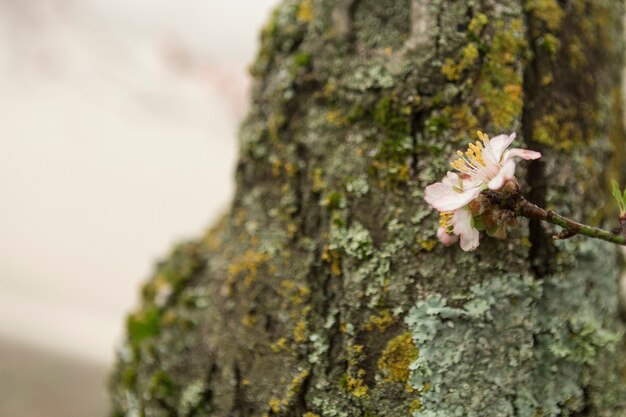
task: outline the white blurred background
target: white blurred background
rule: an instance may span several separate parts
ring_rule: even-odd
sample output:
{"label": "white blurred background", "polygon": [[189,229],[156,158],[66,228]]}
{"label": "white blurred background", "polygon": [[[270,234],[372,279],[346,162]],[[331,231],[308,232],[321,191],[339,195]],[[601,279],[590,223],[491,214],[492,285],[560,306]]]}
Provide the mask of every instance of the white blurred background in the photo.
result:
{"label": "white blurred background", "polygon": [[147,278],[156,259],[166,255],[173,242],[198,235],[226,208],[232,193],[237,126],[246,110],[249,79],[245,69],[254,57],[260,29],[277,0],[0,0],[0,417],[105,415],[102,382],[123,332],[124,315],[137,305],[139,284]]}

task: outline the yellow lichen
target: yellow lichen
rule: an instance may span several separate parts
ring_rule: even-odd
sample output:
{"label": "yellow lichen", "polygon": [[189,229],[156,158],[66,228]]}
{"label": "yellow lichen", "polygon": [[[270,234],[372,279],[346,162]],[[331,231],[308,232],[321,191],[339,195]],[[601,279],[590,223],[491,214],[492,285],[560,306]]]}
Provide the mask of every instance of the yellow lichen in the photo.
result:
{"label": "yellow lichen", "polygon": [[218,224],[211,228],[207,230],[202,240],[203,247],[210,251],[214,251],[220,248],[222,244],[222,238],[220,232],[225,222],[226,217],[221,218],[218,223]]}
{"label": "yellow lichen", "polygon": [[410,168],[407,162],[387,161],[373,160],[371,166],[373,174],[381,177],[377,184],[381,189],[392,189],[400,184],[404,184],[410,179]]}
{"label": "yellow lichen", "polygon": [[278,292],[283,297],[288,301],[288,305],[294,306],[298,306],[304,303],[307,299],[311,292],[310,288],[301,285],[291,280],[282,280]]}
{"label": "yellow lichen", "polygon": [[584,49],[581,39],[577,36],[573,36],[569,41],[568,50],[567,49],[570,65],[574,68],[579,68],[588,65],[588,60],[586,55]]}
{"label": "yellow lichen", "polygon": [[447,58],[441,70],[442,72],[450,81],[459,80],[465,70],[471,67],[476,61],[479,55],[478,49],[475,43],[470,43],[463,48],[461,52],[461,60],[456,64],[453,59]]}
{"label": "yellow lichen", "polygon": [[260,267],[266,263],[270,258],[268,254],[251,250],[247,250],[244,254],[234,259],[228,269],[228,278],[225,284],[227,293],[230,293],[230,288],[237,278],[242,274],[243,276],[243,280],[244,288],[249,288],[256,280]]}
{"label": "yellow lichen", "polygon": [[250,314],[245,314],[241,321],[244,327],[249,328],[253,327],[256,322],[256,319],[254,315]]}
{"label": "yellow lichen", "polygon": [[528,0],[525,5],[525,9],[538,19],[544,23],[549,30],[554,31],[560,28],[563,19],[566,14],[559,4],[557,0]]}
{"label": "yellow lichen", "polygon": [[359,369],[357,373],[359,377],[353,377],[348,375],[346,379],[346,388],[354,397],[359,398],[368,396],[368,387],[363,383],[362,377],[365,373],[364,369]]}
{"label": "yellow lichen", "polygon": [[312,187],[312,191],[316,193],[318,193],[322,191],[326,188],[326,183],[323,179],[323,173],[322,169],[318,168],[313,169]]}
{"label": "yellow lichen", "polygon": [[574,145],[583,141],[583,136],[578,126],[574,121],[576,116],[573,111],[567,111],[562,108],[562,112],[558,112],[543,115],[536,123],[533,135],[533,139],[538,142],[549,146],[557,150],[570,151]]}
{"label": "yellow lichen", "polygon": [[306,326],[306,322],[303,320],[299,320],[293,330],[293,334],[294,340],[297,343],[301,343],[305,341],[306,341],[307,331]]}
{"label": "yellow lichen", "polygon": [[393,317],[388,309],[384,309],[380,314],[371,316],[365,326],[365,330],[372,331],[377,328],[380,331],[384,331],[396,321],[396,318]]}
{"label": "yellow lichen", "polygon": [[546,33],[543,37],[543,43],[542,45],[550,55],[554,57],[560,48],[561,46],[561,41],[557,37],[550,33]]}
{"label": "yellow lichen", "polygon": [[320,417],[320,415],[310,412],[306,412],[303,416],[304,417]]}
{"label": "yellow lichen", "polygon": [[428,239],[424,240],[420,239],[415,240],[420,246],[421,247],[428,252],[431,252],[436,246],[438,241],[435,239]]}
{"label": "yellow lichen", "polygon": [[[279,399],[275,397],[272,397],[269,402],[270,407],[273,412],[276,413],[280,410],[281,406],[284,407],[288,407],[293,398],[297,396],[300,391],[302,386],[310,374],[308,370],[302,370],[292,378],[290,385],[286,393],[282,399]],[[285,383],[285,379],[283,376],[280,380],[281,385]]]}
{"label": "yellow lichen", "polygon": [[292,177],[297,173],[297,166],[294,164],[290,162],[286,162],[284,166],[285,174],[286,172],[287,176]]}
{"label": "yellow lichen", "polygon": [[273,352],[277,353],[281,351],[286,349],[287,340],[283,337],[281,337],[275,342],[271,344],[270,343],[270,348]]}
{"label": "yellow lichen", "polygon": [[292,177],[296,174],[298,169],[296,165],[290,162],[283,163],[281,160],[274,156],[270,156],[270,160],[272,171],[272,176],[276,177],[280,176],[283,171],[288,177]]}
{"label": "yellow lichen", "polygon": [[399,382],[406,384],[410,375],[409,366],[418,356],[418,351],[413,342],[411,333],[404,333],[390,340],[387,344],[378,361],[378,367],[386,375],[385,380],[389,382]]}
{"label": "yellow lichen", "polygon": [[323,92],[324,96],[329,99],[333,97],[336,93],[337,87],[336,83],[332,81],[330,81],[324,85]]}
{"label": "yellow lichen", "polygon": [[543,87],[550,85],[554,80],[553,74],[549,73],[548,74],[544,74],[541,78],[540,82]]}
{"label": "yellow lichen", "polygon": [[423,407],[421,401],[418,399],[414,399],[411,403],[409,407],[411,413],[413,413],[416,411],[421,411]]}
{"label": "yellow lichen", "polygon": [[478,36],[482,30],[487,24],[489,20],[485,14],[481,13],[477,13],[470,21],[468,25],[468,31],[471,35]]}
{"label": "yellow lichen", "polygon": [[270,159],[272,174],[275,178],[279,176],[281,171],[282,163],[279,159],[273,156],[272,156],[268,159]]}
{"label": "yellow lichen", "polygon": [[321,257],[322,260],[330,265],[331,273],[336,276],[340,276],[342,274],[341,261],[340,255],[337,251],[331,250],[327,244],[323,250]]}
{"label": "yellow lichen", "polygon": [[300,372],[292,379],[290,387],[286,397],[283,401],[284,404],[286,399],[287,402],[298,394],[307,377],[309,376],[309,370],[304,370]]}
{"label": "yellow lichen", "polygon": [[278,413],[280,410],[280,400],[274,397],[273,397],[269,400],[268,404],[270,408],[274,413]]}
{"label": "yellow lichen", "polygon": [[174,323],[177,320],[178,316],[175,310],[169,309],[163,314],[163,320],[162,318],[163,325],[170,325]]}
{"label": "yellow lichen", "polygon": [[314,17],[313,13],[313,9],[311,0],[302,0],[298,8],[297,19],[301,22],[310,22]]}
{"label": "yellow lichen", "polygon": [[326,120],[330,125],[339,127],[348,125],[348,118],[342,109],[336,109],[326,112]]}
{"label": "yellow lichen", "polygon": [[466,140],[468,130],[469,131],[476,131],[480,124],[478,119],[474,114],[473,110],[469,104],[464,103],[456,106],[447,106],[443,108],[442,113],[445,121],[449,122],[453,137],[452,139],[456,141]]}
{"label": "yellow lichen", "polygon": [[359,363],[364,357],[364,346],[360,344],[355,344],[347,347],[348,363],[347,373],[343,375],[341,382],[347,392],[357,398],[368,397],[369,395],[369,390],[363,379],[365,375],[365,370],[359,367]]}
{"label": "yellow lichen", "polygon": [[290,238],[294,237],[297,234],[298,230],[298,225],[294,223],[288,223],[287,226],[287,233]]}
{"label": "yellow lichen", "polygon": [[495,128],[500,129],[508,129],[514,121],[520,117],[523,105],[522,86],[522,77],[520,63],[522,54],[526,45],[523,22],[519,19],[514,19],[508,22],[500,20],[494,23],[495,32],[491,47],[485,56],[485,62],[481,69],[478,81],[478,94],[484,105],[480,110],[490,118]]}
{"label": "yellow lichen", "polygon": [[269,117],[267,122],[268,132],[270,134],[270,138],[275,141],[279,141],[280,137],[279,133],[281,129],[285,122],[285,116],[281,114],[273,113]]}
{"label": "yellow lichen", "polygon": [[[463,104],[458,107],[446,106],[440,115],[431,124],[432,129],[442,129],[451,128],[453,140],[461,139],[468,130],[474,129],[480,124],[491,124],[498,130],[510,128],[514,121],[520,117],[523,105],[522,84],[522,55],[527,50],[525,28],[522,19],[500,20],[489,22],[486,16],[478,14],[471,21],[468,30],[468,43],[461,49],[461,57],[458,63],[448,58],[442,67],[442,71],[449,81],[457,81],[462,79],[465,72],[474,66],[482,52],[481,66],[476,77],[468,77],[462,84],[475,94],[477,100],[466,100],[474,104]],[[551,47],[557,43],[549,38]],[[478,39],[481,33],[486,34]],[[483,49],[478,49],[479,43]]]}

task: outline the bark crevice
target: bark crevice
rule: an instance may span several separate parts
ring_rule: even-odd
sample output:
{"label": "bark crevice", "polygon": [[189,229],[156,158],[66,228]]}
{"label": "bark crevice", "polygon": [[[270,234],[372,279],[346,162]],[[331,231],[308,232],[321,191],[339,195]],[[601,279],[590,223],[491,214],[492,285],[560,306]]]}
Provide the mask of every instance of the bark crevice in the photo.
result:
{"label": "bark crevice", "polygon": [[[530,12],[526,11],[524,15],[526,23],[526,36],[530,52],[530,56],[524,67],[523,76],[523,86],[524,102],[521,119],[523,136],[529,148],[545,153],[544,147],[534,139],[536,115],[535,103],[540,87],[538,81],[540,74],[536,59],[538,54],[537,43],[533,33],[536,28],[537,22]],[[529,255],[532,268],[536,276],[540,278],[552,272],[552,260],[556,251],[552,238],[546,231],[541,221],[536,219],[529,219],[529,240],[531,245]],[[528,188],[527,197],[529,201],[541,207],[546,207],[546,196],[548,179],[546,175],[545,162],[541,160],[534,160],[529,162],[527,170],[526,183]]]}

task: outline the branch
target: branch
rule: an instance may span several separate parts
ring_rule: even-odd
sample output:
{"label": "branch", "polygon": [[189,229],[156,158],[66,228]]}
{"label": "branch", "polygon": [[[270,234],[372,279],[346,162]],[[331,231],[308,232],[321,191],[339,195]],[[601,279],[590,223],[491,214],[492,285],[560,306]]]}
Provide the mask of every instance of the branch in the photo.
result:
{"label": "branch", "polygon": [[615,234],[611,232],[577,222],[560,215],[553,211],[549,211],[539,207],[529,202],[523,197],[520,196],[517,206],[517,212],[522,216],[531,219],[538,219],[561,227],[566,230],[554,236],[558,239],[565,239],[578,234],[607,241],[619,245],[626,245],[626,229],[622,228],[620,234]]}

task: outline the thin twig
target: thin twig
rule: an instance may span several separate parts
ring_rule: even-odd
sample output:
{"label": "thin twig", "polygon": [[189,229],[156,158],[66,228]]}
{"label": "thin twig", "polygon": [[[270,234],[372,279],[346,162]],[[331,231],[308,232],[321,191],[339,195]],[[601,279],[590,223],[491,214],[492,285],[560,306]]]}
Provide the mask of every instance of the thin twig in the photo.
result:
{"label": "thin twig", "polygon": [[567,238],[572,236],[578,234],[607,241],[613,243],[626,246],[626,238],[623,231],[621,234],[615,234],[609,231],[583,224],[572,220],[560,215],[553,211],[548,211],[529,202],[520,196],[517,206],[518,214],[529,219],[539,219],[561,227],[565,230],[562,237],[557,233],[556,238]]}
{"label": "thin twig", "polygon": [[565,229],[560,232],[553,235],[553,239],[558,240],[563,240],[567,239],[576,235],[576,232],[569,230]]}

